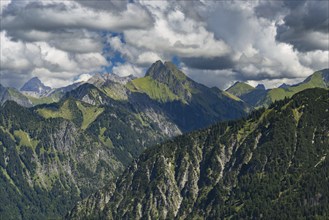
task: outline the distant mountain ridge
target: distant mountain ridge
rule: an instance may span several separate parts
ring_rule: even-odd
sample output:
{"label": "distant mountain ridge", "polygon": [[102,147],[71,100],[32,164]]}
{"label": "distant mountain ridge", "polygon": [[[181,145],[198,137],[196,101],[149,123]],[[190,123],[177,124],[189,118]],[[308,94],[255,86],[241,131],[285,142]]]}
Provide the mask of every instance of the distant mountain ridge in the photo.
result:
{"label": "distant mountain ridge", "polygon": [[51,87],[46,86],[42,83],[38,77],[34,77],[24,84],[20,90],[22,92],[26,94],[34,97],[37,98],[48,95],[46,94],[51,91]]}
{"label": "distant mountain ridge", "polygon": [[268,106],[275,101],[285,99],[283,98],[288,97],[288,98],[301,91],[310,88],[329,88],[329,69],[322,69],[324,70],[317,71],[310,76],[306,78],[303,82],[292,85],[288,85],[284,84],[277,88],[265,90],[258,87],[255,88],[243,82],[238,82],[234,84],[229,88],[226,91],[238,97],[247,103],[254,107]]}

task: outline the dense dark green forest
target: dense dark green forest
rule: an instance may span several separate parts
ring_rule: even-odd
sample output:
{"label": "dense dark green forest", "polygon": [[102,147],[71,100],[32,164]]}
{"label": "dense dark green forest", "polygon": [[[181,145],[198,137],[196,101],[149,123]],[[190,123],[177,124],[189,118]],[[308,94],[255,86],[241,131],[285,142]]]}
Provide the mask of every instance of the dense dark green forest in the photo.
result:
{"label": "dense dark green forest", "polygon": [[[99,192],[98,196],[91,196],[77,205],[69,214],[68,218],[92,217],[112,219],[142,219],[146,218],[163,219],[262,219],[326,219],[329,214],[329,196],[328,177],[329,161],[327,156],[329,149],[329,91],[324,89],[309,89],[295,95],[291,99],[287,99],[274,103],[267,109],[259,109],[246,118],[235,122],[220,123],[207,129],[190,133],[179,137],[146,151],[131,165],[117,181],[115,191],[107,191],[111,196],[109,201],[99,200],[103,192]],[[94,207],[89,204],[99,204]]]}

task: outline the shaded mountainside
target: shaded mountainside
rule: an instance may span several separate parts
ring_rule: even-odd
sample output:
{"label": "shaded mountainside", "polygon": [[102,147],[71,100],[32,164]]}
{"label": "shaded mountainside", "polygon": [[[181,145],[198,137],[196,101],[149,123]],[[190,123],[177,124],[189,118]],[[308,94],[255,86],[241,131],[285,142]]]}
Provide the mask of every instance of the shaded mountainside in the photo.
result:
{"label": "shaded mountainside", "polygon": [[326,218],[329,214],[329,190],[328,186],[329,152],[329,91],[324,89],[309,89],[295,95],[290,99],[286,99],[272,104],[269,109],[261,109],[252,113],[248,118],[240,121],[220,123],[207,129],[181,136],[146,151],[132,165],[128,167],[120,178],[112,185],[80,202],[66,217],[72,219],[86,218],[129,219],[246,219],[281,219]]}
{"label": "shaded mountainside", "polygon": [[232,86],[226,90],[228,92],[238,97],[250,105],[254,107],[268,106],[275,101],[284,99],[286,97],[291,97],[295,94],[306,89],[313,88],[329,88],[329,69],[324,69],[314,73],[302,82],[298,84],[294,85],[288,85],[284,84],[277,88],[265,90],[262,88],[257,87],[255,88],[247,84],[242,82],[236,83]]}
{"label": "shaded mountainside", "polygon": [[3,87],[0,83],[0,106],[4,104],[5,102],[10,100],[13,101],[14,101],[20,105],[26,107],[32,107],[32,104],[30,100],[14,88],[9,88]]}
{"label": "shaded mountainside", "polygon": [[157,125],[159,120],[164,121],[168,121],[176,125],[182,133],[206,127],[219,121],[236,119],[245,116],[250,109],[246,103],[216,88],[209,88],[190,79],[174,65],[169,62],[162,63],[161,61],[156,61],[149,69],[144,77],[135,79],[131,77],[120,78],[108,75],[96,75],[89,80],[88,83],[82,85],[66,94],[64,98],[72,97],[78,100],[94,105],[108,105],[112,106],[119,105],[128,105],[136,112],[151,118]]}
{"label": "shaded mountainside", "polygon": [[105,182],[113,177],[123,166],[118,161],[111,151],[109,147],[104,147],[102,143],[91,135],[81,131],[75,124],[69,121],[61,119],[43,119],[29,109],[25,109],[13,102],[7,102],[0,110],[0,163],[1,175],[0,194],[2,203],[0,215],[2,219],[43,219],[47,216],[52,218],[57,217],[61,214],[77,200],[83,197],[93,191],[98,187],[102,187]]}
{"label": "shaded mountainside", "polygon": [[226,90],[228,92],[238,97],[239,97],[256,89],[252,86],[246,83],[242,82],[237,82],[235,83],[230,87]]}
{"label": "shaded mountainside", "polygon": [[[24,108],[12,102],[6,102],[0,109],[0,157],[3,161],[0,165],[1,170],[0,199],[6,201],[6,205],[0,208],[0,218],[25,219],[31,219],[58,218],[72,208],[73,204],[100,188],[105,186],[146,149],[150,146],[154,145],[191,130],[202,128],[219,121],[244,117],[249,109],[247,105],[240,100],[236,100],[226,93],[216,88],[209,88],[191,80],[171,63],[158,61],[150,69],[145,77],[137,79],[130,76],[123,78],[107,75],[96,75],[86,83],[73,85],[48,92],[47,95],[29,96],[38,105],[31,108]],[[37,82],[28,87],[33,92],[42,87],[40,80],[33,80]],[[43,102],[50,102],[60,98],[59,102],[48,104],[39,104]]]}
{"label": "shaded mountainside", "polygon": [[245,115],[250,109],[243,101],[234,99],[226,93],[216,88],[209,88],[196,82],[189,78],[173,64],[169,62],[162,63],[161,61],[156,61],[149,69],[144,77],[133,80],[126,85],[131,92],[133,98],[141,94],[145,94],[154,101],[156,101],[161,108],[178,126],[183,132],[190,131],[208,126],[219,121],[237,119]]}
{"label": "shaded mountainside", "polygon": [[168,128],[173,133],[166,133],[148,118],[140,114],[134,114],[129,105],[95,106],[74,99],[68,98],[58,103],[47,105],[43,105],[28,109],[22,107],[13,102],[7,102],[0,109],[0,166],[1,170],[0,199],[7,204],[0,207],[0,218],[9,219],[35,219],[58,218],[66,213],[77,201],[104,186],[111,180],[116,177],[131,160],[136,157],[149,146],[153,145],[173,135],[181,134],[178,128],[166,121]]}

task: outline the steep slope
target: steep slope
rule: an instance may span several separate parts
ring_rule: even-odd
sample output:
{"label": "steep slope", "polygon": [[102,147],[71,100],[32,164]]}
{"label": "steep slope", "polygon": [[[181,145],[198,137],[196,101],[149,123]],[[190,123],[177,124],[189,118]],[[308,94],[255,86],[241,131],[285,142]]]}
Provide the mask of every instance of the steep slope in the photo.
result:
{"label": "steep slope", "polygon": [[324,69],[314,73],[302,82],[298,84],[290,86],[283,88],[276,88],[269,91],[268,92],[266,96],[263,100],[260,100],[260,103],[262,103],[262,105],[267,105],[277,100],[281,100],[285,98],[286,97],[290,97],[298,92],[302,91],[309,88],[328,88],[329,86],[329,69]]}
{"label": "steep slope", "polygon": [[235,83],[230,87],[226,90],[228,92],[238,97],[239,97],[254,90],[255,90],[255,88],[246,83],[242,82],[237,82]]}
{"label": "steep slope", "polygon": [[[142,80],[148,79],[146,87],[141,86],[138,79],[131,77],[122,78],[110,75],[96,75],[90,83],[76,84],[58,91],[52,91],[42,98],[52,99],[53,95],[61,98],[59,102],[48,104],[40,104],[30,109],[18,108],[11,102],[7,103],[0,111],[1,120],[0,125],[3,132],[0,136],[1,149],[4,154],[3,158],[17,158],[12,160],[5,159],[3,177],[4,181],[0,188],[4,192],[2,200],[7,201],[7,208],[2,209],[1,217],[15,216],[12,218],[33,218],[58,217],[68,210],[72,204],[116,177],[119,172],[141,154],[148,147],[190,130],[201,128],[215,122],[243,116],[247,107],[243,102],[232,99],[230,95],[216,88],[209,88],[193,81],[180,71],[171,63],[158,62],[148,73]],[[176,99],[166,99],[166,92],[162,100],[148,92],[153,90],[157,94],[159,88],[163,88]],[[54,199],[55,191],[59,192],[61,200]],[[15,162],[20,173],[16,174],[10,167],[16,167]],[[18,199],[22,193],[26,196],[20,203]],[[23,158],[27,148],[29,158]],[[16,198],[10,202],[10,197]],[[72,190],[72,194],[66,193]],[[10,150],[11,154],[7,155]]]}
{"label": "steep slope", "polygon": [[141,94],[145,94],[151,99],[158,102],[163,111],[174,121],[183,132],[191,131],[197,129],[208,126],[219,121],[240,118],[246,114],[249,110],[248,106],[240,100],[236,100],[226,93],[216,88],[209,88],[196,82],[189,78],[173,64],[169,62],[162,63],[161,61],[158,61],[150,67],[145,76],[145,77],[132,80],[127,85],[132,94],[131,97],[141,96]]}
{"label": "steep slope", "polygon": [[124,167],[114,155],[111,149],[91,134],[83,131],[70,121],[58,118],[54,119],[44,119],[36,114],[30,109],[22,108],[14,102],[6,102],[4,106],[0,108],[0,182],[0,195],[2,203],[0,215],[0,219],[36,219],[57,218],[63,214],[80,198],[84,197],[105,184],[119,172]]}
{"label": "steep slope", "polygon": [[14,101],[20,105],[26,107],[31,107],[32,105],[32,104],[29,99],[25,97],[25,96],[15,89],[13,88],[9,88],[3,87],[0,83],[0,106],[4,104],[5,102],[9,100]]}
{"label": "steep slope", "polygon": [[115,186],[112,185],[78,204],[66,217],[72,219],[87,218],[120,219],[258,219],[282,219],[325,218],[329,215],[328,203],[329,191],[327,182],[328,178],[329,159],[327,156],[329,152],[329,91],[322,89],[310,89],[294,95],[292,99],[276,102],[267,110],[262,109],[252,113],[249,118],[240,121],[220,123],[207,129],[178,137],[161,145],[146,151],[141,157],[132,164],[116,182]]}
{"label": "steep slope", "polygon": [[[173,136],[180,134],[179,128],[163,117],[163,121],[156,124],[148,117],[138,112],[128,103],[122,103],[105,96],[104,101],[108,105],[92,105],[69,96],[57,103],[41,105],[28,109],[20,107],[15,102],[7,102],[0,110],[0,158],[4,158],[1,164],[2,180],[0,187],[0,199],[7,202],[0,213],[0,218],[31,219],[58,218],[70,209],[75,202],[101,187],[117,176],[117,174],[144,150],[148,147]],[[95,97],[101,93],[96,87],[86,83],[81,89],[85,86],[92,87]],[[161,115],[157,115],[157,119],[161,121]],[[162,125],[168,127],[158,127]]]}
{"label": "steep slope", "polygon": [[58,103],[49,105],[43,105],[35,107],[35,112],[45,118],[63,118],[73,122],[82,129],[93,134],[103,142],[113,148],[113,153],[118,157],[120,162],[126,165],[133,159],[137,157],[146,147],[163,140],[181,134],[179,128],[165,115],[161,111],[156,105],[149,105],[147,109],[143,109],[138,103],[134,104],[125,101],[113,99],[96,87],[90,84],[83,84],[75,90],[67,93],[65,98]]}
{"label": "steep slope", "polygon": [[287,97],[291,97],[295,94],[306,89],[313,88],[329,88],[329,69],[324,69],[314,73],[302,82],[298,84],[294,85],[288,85],[284,84],[277,88],[266,90],[263,88],[254,88],[245,83],[239,83],[241,82],[236,83],[232,86],[226,90],[228,92],[238,97],[247,103],[254,107],[268,106],[275,101],[282,100]]}

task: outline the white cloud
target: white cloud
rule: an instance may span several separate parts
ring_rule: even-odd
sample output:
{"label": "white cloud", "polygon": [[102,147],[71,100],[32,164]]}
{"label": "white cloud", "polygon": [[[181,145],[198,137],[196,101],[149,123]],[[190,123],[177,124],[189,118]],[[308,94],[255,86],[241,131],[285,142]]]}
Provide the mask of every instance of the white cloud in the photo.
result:
{"label": "white cloud", "polygon": [[[328,33],[325,28],[328,20],[326,9],[313,2],[301,2],[294,11],[288,1],[266,3],[266,1],[136,1],[129,3],[118,1],[60,1],[56,0],[20,1],[1,1],[1,73],[8,85],[19,85],[23,79],[28,78],[35,74],[49,78],[48,83],[62,85],[71,82],[82,73],[92,73],[100,70],[103,66],[112,64],[105,58],[114,57],[113,62],[117,61],[117,53],[127,62],[123,64],[114,63],[113,72],[121,76],[133,74],[142,77],[145,68],[158,59],[167,60],[177,57],[182,61],[183,67],[193,79],[211,86],[215,85],[224,88],[235,80],[243,81],[264,82],[269,86],[307,76],[317,69],[328,68]],[[319,19],[321,26],[314,27]],[[295,49],[304,48],[303,52]],[[304,11],[310,13],[304,16]],[[278,39],[278,33],[283,39]],[[325,5],[324,0],[320,5]],[[290,27],[291,32],[285,27]],[[51,79],[58,81],[53,83]]]}
{"label": "white cloud", "polygon": [[147,52],[141,53],[138,57],[136,63],[142,65],[149,65],[157,61],[158,60],[162,60],[162,58],[157,54],[153,52],[149,51]]}
{"label": "white cloud", "polygon": [[122,77],[132,75],[139,77],[143,76],[144,71],[143,70],[143,69],[138,67],[134,65],[129,63],[124,63],[126,64],[120,64],[116,66],[113,67],[113,73],[117,75]]}
{"label": "white cloud", "polygon": [[9,81],[10,78],[15,79],[18,77],[12,75],[22,75],[18,78],[21,80],[15,82],[18,88],[21,84],[33,76],[37,76],[49,85],[53,87],[64,86],[73,82],[74,78],[82,73],[88,73],[98,71],[100,71],[101,66],[109,65],[101,53],[93,53],[73,54],[58,49],[45,42],[25,42],[19,41],[15,42],[10,40],[6,35],[5,32],[0,32],[1,44],[1,53],[0,66],[3,77],[6,77],[5,83],[9,85],[14,85],[14,83]]}
{"label": "white cloud", "polygon": [[74,82],[74,83],[81,82],[87,82],[93,75],[87,73],[79,75],[75,81]]}
{"label": "white cloud", "polygon": [[293,85],[303,81],[306,78],[303,77],[299,78],[294,78],[290,79],[286,78],[274,79],[266,79],[257,81],[251,80],[245,82],[255,87],[259,84],[265,84],[263,85],[267,88],[266,89],[276,88],[278,87],[284,83],[289,85]]}
{"label": "white cloud", "polygon": [[224,41],[228,43],[233,48],[236,65],[235,70],[241,75],[237,78],[244,80],[250,79],[257,80],[262,80],[267,78],[298,77],[306,76],[312,73],[312,70],[302,65],[299,60],[296,51],[294,51],[292,46],[285,43],[279,43],[275,41],[276,31],[275,22],[261,18],[257,18],[254,11],[256,3],[252,2],[233,2],[231,5],[226,2],[217,2],[210,5],[213,9],[207,16],[209,29],[213,31],[217,37],[222,37]]}
{"label": "white cloud", "polygon": [[303,65],[315,70],[319,70],[321,69],[328,68],[329,66],[329,51],[325,51],[317,50],[316,51],[312,51],[303,53],[298,53],[298,57],[300,61]]}
{"label": "white cloud", "polygon": [[217,87],[223,89],[227,88],[229,85],[233,84],[236,80],[236,75],[233,71],[229,69],[225,70],[203,70],[191,68],[188,67],[183,65],[181,68],[183,72],[187,74],[190,78],[198,82],[211,87]]}
{"label": "white cloud", "polygon": [[215,39],[214,34],[207,31],[203,23],[194,20],[185,16],[179,8],[169,11],[172,8],[158,7],[153,7],[147,1],[146,7],[151,7],[150,12],[151,12],[155,20],[154,26],[146,30],[125,30],[124,33],[127,44],[134,46],[134,47],[164,54],[172,54],[183,57],[216,57],[226,55],[230,52],[230,47],[221,40]]}

